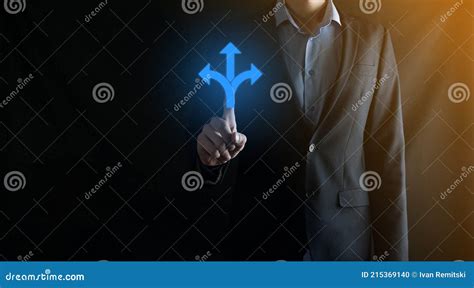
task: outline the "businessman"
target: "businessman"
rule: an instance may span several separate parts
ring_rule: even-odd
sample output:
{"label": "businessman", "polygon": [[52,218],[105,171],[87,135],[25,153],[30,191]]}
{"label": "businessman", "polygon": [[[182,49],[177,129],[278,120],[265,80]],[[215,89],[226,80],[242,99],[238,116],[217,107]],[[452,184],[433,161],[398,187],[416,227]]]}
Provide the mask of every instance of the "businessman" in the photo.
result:
{"label": "businessman", "polygon": [[[263,13],[262,30],[270,36],[259,44],[269,58],[261,68],[265,75],[260,84],[261,90],[252,87],[252,101],[239,106],[239,99],[235,109],[224,109],[223,117],[214,117],[205,125],[197,139],[197,151],[199,167],[207,183],[206,189],[216,195],[227,193],[226,187],[231,187],[230,223],[225,237],[233,251],[232,259],[239,260],[284,258],[295,259],[287,251],[297,246],[303,260],[408,260],[407,214],[405,180],[404,138],[398,72],[390,35],[383,27],[356,19],[340,12],[331,0],[287,0],[273,3],[273,7]],[[304,238],[299,237],[296,227],[300,224],[304,225]],[[294,218],[301,209],[303,218]],[[275,97],[284,97],[284,101],[275,101]],[[283,94],[271,96],[270,91]]]}

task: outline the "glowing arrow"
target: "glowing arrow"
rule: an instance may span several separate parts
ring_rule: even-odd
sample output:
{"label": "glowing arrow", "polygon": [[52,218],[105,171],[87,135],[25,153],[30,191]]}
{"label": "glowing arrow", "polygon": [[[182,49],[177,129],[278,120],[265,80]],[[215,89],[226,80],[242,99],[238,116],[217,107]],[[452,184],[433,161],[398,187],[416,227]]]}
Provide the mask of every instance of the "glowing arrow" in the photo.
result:
{"label": "glowing arrow", "polygon": [[242,54],[239,50],[233,43],[229,42],[220,52],[220,54],[222,54],[226,55],[226,60],[227,64],[226,71],[226,76],[229,81],[233,81],[231,80],[234,79],[235,71],[235,55],[238,54]]}
{"label": "glowing arrow", "polygon": [[226,108],[234,108],[235,104],[235,97],[237,90],[244,81],[249,80],[252,86],[262,75],[262,73],[255,65],[251,64],[250,70],[243,72],[236,76],[235,75],[235,55],[241,53],[230,41],[223,50],[219,53],[226,55],[227,59],[227,72],[225,77],[220,73],[216,71],[211,70],[210,64],[208,64],[199,72],[199,76],[209,85],[210,85],[212,79],[218,82],[223,88],[225,93],[226,99]]}
{"label": "glowing arrow", "polygon": [[262,76],[262,72],[255,66],[251,63],[251,69],[247,71],[241,73],[234,78],[231,83],[233,88],[233,89],[237,90],[238,87],[246,80],[250,80],[252,85]]}
{"label": "glowing arrow", "polygon": [[216,71],[211,70],[210,65],[211,64],[207,64],[199,73],[199,75],[209,86],[211,83],[211,78],[219,83],[220,83],[224,90],[226,97],[226,99],[232,98],[236,97],[234,95],[234,90],[232,87],[231,83],[220,73]]}

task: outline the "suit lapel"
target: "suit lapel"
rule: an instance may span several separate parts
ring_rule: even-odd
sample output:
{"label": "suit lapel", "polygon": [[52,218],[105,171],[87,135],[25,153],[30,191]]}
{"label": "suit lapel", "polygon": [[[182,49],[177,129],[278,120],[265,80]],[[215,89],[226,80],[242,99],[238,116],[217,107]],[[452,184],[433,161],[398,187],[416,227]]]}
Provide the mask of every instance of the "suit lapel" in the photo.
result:
{"label": "suit lapel", "polygon": [[[340,98],[347,84],[354,66],[356,62],[356,58],[358,53],[359,41],[358,37],[359,27],[356,22],[342,14],[342,34],[341,63],[335,80],[322,97],[321,101],[315,105],[323,105],[322,111],[319,118],[315,121],[309,120],[299,106],[294,95],[291,101],[280,104],[276,104],[272,102],[270,97],[266,97],[269,102],[266,101],[265,107],[271,107],[273,113],[279,116],[275,118],[275,126],[282,134],[292,128],[298,128],[299,133],[293,133],[293,137],[297,146],[301,153],[305,153],[310,143],[311,137],[320,131],[320,130],[330,117]],[[277,41],[268,41],[267,48],[274,57],[269,61],[267,69],[269,78],[271,78],[266,85],[265,89],[269,92],[273,84],[283,82],[289,85],[295,91],[292,84],[285,65],[283,49],[280,44],[274,17],[261,24],[263,28]]]}
{"label": "suit lapel", "polygon": [[350,18],[343,16],[342,19],[342,33],[343,41],[341,50],[342,59],[336,79],[323,97],[324,97],[323,101],[324,105],[321,115],[318,120],[314,134],[316,134],[330,117],[331,113],[334,109],[343,93],[343,91],[346,86],[352,71],[356,62],[356,57],[358,53],[359,41],[358,35],[359,33],[359,25]]}

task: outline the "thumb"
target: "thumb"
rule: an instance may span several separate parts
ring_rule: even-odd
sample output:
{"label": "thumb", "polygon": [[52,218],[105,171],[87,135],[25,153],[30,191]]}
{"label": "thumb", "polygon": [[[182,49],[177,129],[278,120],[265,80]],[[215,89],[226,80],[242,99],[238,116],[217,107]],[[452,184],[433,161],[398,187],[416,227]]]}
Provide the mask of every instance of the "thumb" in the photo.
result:
{"label": "thumb", "polygon": [[233,132],[232,137],[232,141],[233,143],[238,144],[240,140],[240,137],[238,132]]}
{"label": "thumb", "polygon": [[235,113],[234,108],[228,108],[224,107],[224,110],[222,118],[226,121],[232,133],[237,131],[237,127],[235,117]]}
{"label": "thumb", "polygon": [[235,132],[232,135],[232,142],[238,147],[243,146],[246,142],[247,139],[245,135],[241,133]]}

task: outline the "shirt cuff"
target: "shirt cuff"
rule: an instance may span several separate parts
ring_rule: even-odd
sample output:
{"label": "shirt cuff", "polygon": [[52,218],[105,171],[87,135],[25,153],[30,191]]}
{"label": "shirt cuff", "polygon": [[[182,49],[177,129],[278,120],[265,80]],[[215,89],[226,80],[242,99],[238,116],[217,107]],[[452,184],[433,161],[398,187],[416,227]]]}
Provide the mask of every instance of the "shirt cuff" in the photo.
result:
{"label": "shirt cuff", "polygon": [[200,172],[204,179],[204,183],[207,184],[212,185],[216,185],[222,180],[224,172],[224,170],[227,165],[227,163],[222,165],[216,166],[209,166],[202,164],[200,160],[198,158],[197,160],[197,164],[198,172]]}

